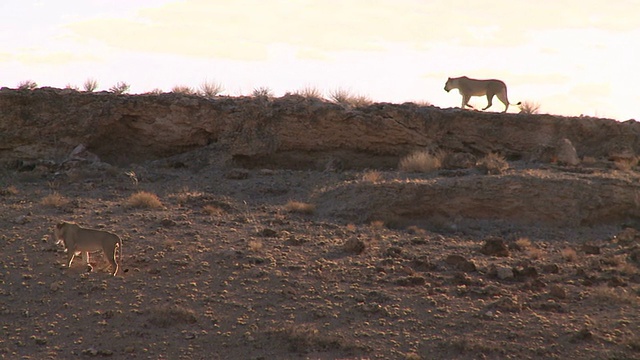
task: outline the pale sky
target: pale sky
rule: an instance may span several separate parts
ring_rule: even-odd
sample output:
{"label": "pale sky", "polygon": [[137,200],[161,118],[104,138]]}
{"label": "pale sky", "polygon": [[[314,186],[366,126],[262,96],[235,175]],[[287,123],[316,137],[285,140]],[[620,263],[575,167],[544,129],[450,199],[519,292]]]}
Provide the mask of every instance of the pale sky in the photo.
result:
{"label": "pale sky", "polygon": [[[527,101],[540,103],[540,113],[575,116],[582,115],[614,118],[619,120],[640,119],[640,55],[640,1],[634,0],[483,0],[63,0],[0,0],[0,86],[15,88],[22,81],[31,80],[42,86],[64,87],[68,84],[79,87],[89,78],[96,78],[102,91],[121,81],[131,84],[131,93],[142,93],[158,88],[167,91],[177,85],[197,87],[205,81],[221,83],[225,95],[250,95],[254,88],[267,87],[277,96],[309,87],[318,89],[328,97],[331,92],[340,89],[367,96],[375,101],[401,103],[406,101],[425,102],[444,108],[460,106],[461,98],[456,89],[448,94],[442,89],[448,77],[467,76],[480,79],[497,78],[507,82],[510,102]],[[486,98],[473,98],[472,104],[484,107]],[[502,111],[503,105],[495,98],[492,111]]]}

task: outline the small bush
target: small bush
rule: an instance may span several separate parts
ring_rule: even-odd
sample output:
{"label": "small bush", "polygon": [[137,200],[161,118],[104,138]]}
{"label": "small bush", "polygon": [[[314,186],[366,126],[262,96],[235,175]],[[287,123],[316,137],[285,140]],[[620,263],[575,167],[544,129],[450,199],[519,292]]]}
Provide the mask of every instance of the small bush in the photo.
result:
{"label": "small bush", "polygon": [[174,86],[171,90],[172,93],[174,93],[186,95],[196,95],[197,93],[194,89],[188,86],[182,85],[176,85],[178,86]]}
{"label": "small bush", "polygon": [[336,89],[330,93],[330,99],[336,103],[341,105],[355,107],[359,107],[366,106],[372,104],[371,100],[365,96],[361,95],[355,95],[351,94],[348,90],[340,89]]}
{"label": "small bush", "polygon": [[576,250],[568,247],[561,250],[561,255],[563,259],[568,262],[574,262],[578,260],[578,256]]}
{"label": "small bush", "polygon": [[145,191],[141,191],[132,195],[127,199],[126,203],[129,207],[140,208],[161,208],[162,204],[157,195]]}
{"label": "small bush", "polygon": [[69,200],[65,197],[56,192],[46,196],[41,200],[41,204],[48,207],[55,207],[57,208],[65,206],[69,203]]}
{"label": "small bush", "polygon": [[208,215],[212,216],[217,215],[221,215],[226,212],[225,211],[225,210],[220,207],[213,205],[205,205],[203,208],[203,212]]}
{"label": "small bush", "polygon": [[79,87],[75,85],[73,85],[69,83],[68,82],[65,86],[65,89],[69,90],[73,90],[78,91],[79,89]]}
{"label": "small bush", "polygon": [[374,183],[378,182],[382,180],[382,173],[379,171],[374,170],[370,170],[365,172],[362,176],[362,181],[367,182]]}
{"label": "small bush", "polygon": [[285,205],[285,209],[290,212],[295,213],[312,214],[315,210],[315,205],[301,202],[294,201],[290,201]]}
{"label": "small bush", "polygon": [[294,93],[297,95],[303,96],[303,97],[311,99],[321,99],[322,95],[321,91],[314,87],[306,87]]}
{"label": "small bush", "polygon": [[155,88],[146,93],[146,94],[151,95],[159,95],[164,93],[165,92],[161,89],[159,88]]}
{"label": "small bush", "polygon": [[208,98],[212,98],[216,96],[224,90],[221,84],[215,82],[205,81],[200,85],[200,89],[199,93],[200,95]]}
{"label": "small bush", "polygon": [[272,98],[273,96],[272,90],[267,87],[258,87],[260,88],[255,88],[252,93],[252,96],[255,97],[261,97]]}
{"label": "small bush", "polygon": [[443,152],[439,151],[432,153],[428,151],[419,151],[410,154],[400,160],[399,166],[399,170],[410,172],[429,172],[437,170],[442,167],[442,161],[445,155]]}
{"label": "small bush", "polygon": [[14,186],[12,185],[5,188],[0,188],[0,196],[14,196],[18,194],[19,194],[19,190]]}
{"label": "small bush", "polygon": [[98,86],[98,81],[92,78],[89,78],[84,82],[83,87],[84,91],[88,92],[92,92],[96,90]]}
{"label": "small bush", "polygon": [[26,81],[21,81],[18,85],[18,89],[21,90],[33,90],[37,88],[38,86],[36,82],[31,80],[24,80]]}
{"label": "small bush", "polygon": [[197,322],[196,312],[194,310],[178,305],[163,305],[152,307],[149,311],[150,317],[149,322],[154,325],[162,328],[166,328],[178,324],[191,324]]}
{"label": "small bush", "polygon": [[529,101],[523,101],[520,106],[521,111],[519,112],[526,114],[536,114],[539,112],[540,106],[538,103]]}
{"label": "small bush", "polygon": [[506,171],[509,167],[509,165],[505,158],[500,155],[496,153],[490,153],[483,157],[475,164],[478,169],[486,174],[490,174],[495,175],[501,174]]}
{"label": "small bush", "polygon": [[130,87],[130,85],[124,82],[119,82],[117,83],[109,89],[109,91],[115,94],[119,94],[118,95],[127,93],[129,91]]}

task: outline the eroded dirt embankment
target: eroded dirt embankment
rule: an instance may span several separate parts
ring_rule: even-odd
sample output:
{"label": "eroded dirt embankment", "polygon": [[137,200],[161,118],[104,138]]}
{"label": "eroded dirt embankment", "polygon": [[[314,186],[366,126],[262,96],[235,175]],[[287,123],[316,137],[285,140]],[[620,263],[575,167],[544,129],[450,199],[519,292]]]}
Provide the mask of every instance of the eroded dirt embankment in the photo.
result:
{"label": "eroded dirt embankment", "polygon": [[355,110],[321,100],[290,96],[274,99],[241,97],[237,98],[222,97],[213,99],[175,94],[149,95],[116,95],[109,93],[89,93],[48,88],[31,91],[5,89],[0,90],[0,161],[48,159],[65,154],[79,144],[84,144],[104,161],[120,165],[171,156],[209,144],[219,143],[239,165],[314,169],[338,162],[342,168],[384,168],[395,167],[399,158],[416,149],[443,149],[450,152],[468,153],[478,156],[496,151],[510,159],[536,159],[546,148],[553,147],[562,139],[569,139],[581,157],[605,157],[622,152],[638,153],[640,149],[640,126],[636,121],[620,122],[612,120],[589,118],[572,118],[542,115],[505,114],[450,110],[406,104],[376,104]]}

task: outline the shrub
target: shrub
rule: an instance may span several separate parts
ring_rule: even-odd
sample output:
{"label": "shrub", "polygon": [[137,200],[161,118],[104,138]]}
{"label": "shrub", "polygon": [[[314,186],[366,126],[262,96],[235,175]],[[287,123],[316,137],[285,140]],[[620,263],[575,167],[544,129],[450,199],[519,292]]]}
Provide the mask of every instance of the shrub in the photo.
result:
{"label": "shrub", "polygon": [[269,98],[273,97],[273,94],[271,90],[267,87],[258,87],[260,88],[255,88],[252,93],[252,96],[255,97],[265,97]]}
{"label": "shrub", "polygon": [[192,88],[188,86],[182,85],[175,85],[171,90],[172,94],[173,93],[188,95],[195,95],[197,92]]}
{"label": "shrub", "polygon": [[83,87],[84,91],[88,92],[92,92],[96,90],[98,86],[98,81],[92,78],[89,78],[84,82]]}
{"label": "shrub", "polygon": [[490,153],[477,161],[476,166],[478,169],[486,174],[490,174],[494,175],[501,174],[509,168],[509,165],[505,158],[500,155],[496,153]]}
{"label": "shrub", "polygon": [[36,82],[32,80],[24,80],[26,81],[21,81],[18,85],[18,89],[21,90],[33,90],[37,88],[38,86]]}
{"label": "shrub", "polygon": [[154,325],[162,328],[166,328],[178,324],[191,324],[197,322],[196,312],[194,310],[178,305],[163,305],[152,307],[149,311],[150,315],[149,322]]}
{"label": "shrub", "polygon": [[109,89],[109,91],[119,95],[122,94],[126,93],[129,91],[130,87],[130,85],[124,82],[119,82],[117,83]]}
{"label": "shrub", "polygon": [[208,98],[212,98],[216,96],[224,90],[221,84],[215,82],[205,81],[200,85],[200,89],[199,93],[200,95]]}
{"label": "shrub", "polygon": [[367,182],[374,183],[378,182],[382,180],[382,173],[379,171],[374,170],[370,170],[365,172],[362,176],[362,181]]}
{"label": "shrub", "polygon": [[527,101],[523,101],[521,105],[520,106],[521,111],[519,112],[526,114],[536,114],[539,112],[540,104],[539,104],[535,102]]}
{"label": "shrub", "polygon": [[129,207],[140,208],[159,208],[163,206],[157,195],[145,191],[141,191],[132,195],[127,199],[126,203]]}
{"label": "shrub", "polygon": [[48,207],[55,207],[57,208],[62,207],[68,204],[69,200],[65,197],[56,192],[46,196],[41,200],[41,204]]}
{"label": "shrub", "polygon": [[65,89],[72,90],[74,90],[78,91],[79,89],[79,87],[71,84],[69,83],[68,82],[65,86]]}
{"label": "shrub", "polygon": [[285,205],[285,209],[290,212],[295,213],[312,214],[315,210],[315,205],[296,201],[290,201]]}
{"label": "shrub", "polygon": [[159,88],[155,88],[145,94],[154,95],[159,95],[164,93],[165,92],[161,89]]}
{"label": "shrub", "polygon": [[354,107],[358,107],[370,105],[373,102],[365,96],[361,95],[352,95],[349,91],[342,89],[337,89],[332,91],[330,95],[330,99],[336,103],[341,105]]}
{"label": "shrub", "polygon": [[445,155],[443,151],[437,151],[433,153],[424,150],[412,153],[401,159],[399,164],[399,168],[401,171],[416,172],[430,172],[441,168],[443,159]]}
{"label": "shrub", "polygon": [[321,91],[314,87],[309,86],[295,92],[296,95],[298,95],[302,96],[306,98],[315,99],[321,99],[322,95]]}

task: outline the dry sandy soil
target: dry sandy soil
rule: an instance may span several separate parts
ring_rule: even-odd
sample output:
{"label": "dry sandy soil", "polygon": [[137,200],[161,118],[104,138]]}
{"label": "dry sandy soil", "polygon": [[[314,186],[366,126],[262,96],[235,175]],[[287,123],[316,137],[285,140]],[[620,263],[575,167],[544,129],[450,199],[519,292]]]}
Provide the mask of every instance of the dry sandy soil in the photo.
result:
{"label": "dry sandy soil", "polygon": [[[640,359],[640,233],[635,230],[639,176],[633,169],[617,170],[612,162],[596,159],[573,167],[513,160],[501,174],[487,175],[475,168],[411,174],[395,170],[303,169],[240,167],[230,159],[227,151],[212,144],[177,155],[127,166],[88,161],[44,161],[17,169],[7,167],[0,172],[0,332],[0,358],[13,359],[121,358],[145,359]],[[67,269],[63,248],[54,244],[53,227],[62,220],[117,233],[124,241],[121,271],[114,278],[100,254],[92,255],[93,272],[79,258]],[[530,198],[519,202],[505,195],[502,202],[492,202],[489,195],[503,188],[533,191]],[[433,203],[434,213],[410,208],[409,202],[393,203],[395,198]],[[557,202],[561,211],[545,217],[536,198],[547,204]],[[141,192],[155,194],[162,205],[153,205],[149,194],[138,204],[130,197]],[[595,210],[611,207],[606,198],[625,206],[602,214]],[[553,222],[572,206],[581,210]],[[457,206],[447,213],[446,198],[455,199]],[[577,193],[589,193],[591,187],[596,195],[582,199]],[[497,209],[496,216],[480,216]],[[610,215],[612,221],[594,221]],[[387,205],[393,210],[374,211]]]}

